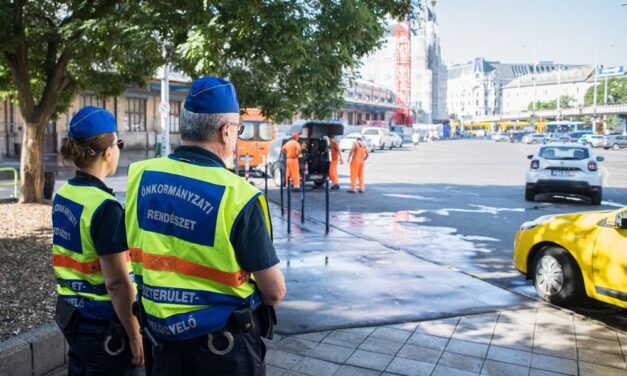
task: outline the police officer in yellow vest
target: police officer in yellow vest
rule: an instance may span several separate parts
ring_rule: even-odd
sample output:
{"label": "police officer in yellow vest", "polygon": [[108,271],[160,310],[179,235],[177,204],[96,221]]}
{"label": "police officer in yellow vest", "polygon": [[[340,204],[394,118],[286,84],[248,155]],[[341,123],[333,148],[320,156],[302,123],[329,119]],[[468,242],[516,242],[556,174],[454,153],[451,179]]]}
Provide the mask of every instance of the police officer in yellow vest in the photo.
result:
{"label": "police officer in yellow vest", "polygon": [[239,107],[234,86],[228,81],[213,77],[205,77],[193,82],[180,115],[181,146],[168,156],[134,163],[129,167],[128,188],[126,199],[126,227],[131,256],[146,319],[144,329],[159,342],[154,351],[153,375],[265,375],[265,346],[261,338],[271,336],[272,326],[277,321],[272,307],[280,303],[285,293],[285,283],[272,242],[272,231],[266,198],[260,191],[225,168],[224,160],[232,156],[241,127],[239,123]]}
{"label": "police officer in yellow vest", "polygon": [[126,239],[123,208],[113,195],[113,191],[104,184],[104,178],[115,173],[123,143],[117,139],[115,121],[111,113],[101,108],[84,107],[71,120],[67,137],[63,140],[61,152],[65,160],[72,161],[77,168],[76,176],[58,190],[53,200],[52,220],[53,232],[52,262],[57,281],[58,300],[55,317],[69,344],[68,375],[132,375],[135,367],[143,365],[143,352],[138,322],[130,311],[136,294],[129,273],[131,268]]}

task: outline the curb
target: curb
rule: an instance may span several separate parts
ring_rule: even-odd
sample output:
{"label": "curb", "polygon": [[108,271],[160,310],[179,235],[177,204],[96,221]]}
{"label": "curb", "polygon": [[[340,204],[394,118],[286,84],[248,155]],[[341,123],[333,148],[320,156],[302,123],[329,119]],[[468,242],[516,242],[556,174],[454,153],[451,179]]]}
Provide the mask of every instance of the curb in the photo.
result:
{"label": "curb", "polygon": [[0,343],[0,375],[13,376],[38,376],[47,374],[60,368],[66,365],[67,344],[63,335],[55,323],[41,326],[23,334]]}

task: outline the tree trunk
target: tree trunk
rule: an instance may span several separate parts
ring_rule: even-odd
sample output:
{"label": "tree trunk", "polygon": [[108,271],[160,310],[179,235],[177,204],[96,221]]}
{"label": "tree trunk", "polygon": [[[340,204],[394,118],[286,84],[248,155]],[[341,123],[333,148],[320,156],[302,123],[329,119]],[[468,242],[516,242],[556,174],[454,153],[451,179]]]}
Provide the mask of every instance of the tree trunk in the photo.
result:
{"label": "tree trunk", "polygon": [[43,153],[44,147],[44,136],[48,120],[38,123],[26,123],[22,143],[21,157],[20,178],[20,194],[19,203],[42,203],[44,200],[43,194],[44,176]]}

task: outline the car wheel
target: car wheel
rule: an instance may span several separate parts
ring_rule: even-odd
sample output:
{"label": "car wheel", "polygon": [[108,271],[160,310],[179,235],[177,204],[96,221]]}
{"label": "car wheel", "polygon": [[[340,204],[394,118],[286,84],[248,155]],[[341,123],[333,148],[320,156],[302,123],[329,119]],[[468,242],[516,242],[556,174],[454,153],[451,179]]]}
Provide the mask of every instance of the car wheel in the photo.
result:
{"label": "car wheel", "polygon": [[602,191],[598,191],[600,192],[592,193],[590,197],[592,206],[593,205],[601,205],[602,199]]}
{"label": "car wheel", "polygon": [[282,182],[281,181],[281,167],[276,165],[272,171],[272,175],[275,186],[280,187]]}
{"label": "car wheel", "polygon": [[531,189],[526,188],[525,191],[525,200],[528,201],[534,201],[535,197],[535,191]]}
{"label": "car wheel", "polygon": [[616,144],[613,144],[612,148],[615,150],[619,150],[620,148],[619,144],[615,143]]}
{"label": "car wheel", "polygon": [[394,146],[392,143],[390,143],[389,148],[389,150],[392,150]]}
{"label": "car wheel", "polygon": [[581,300],[583,292],[583,282],[579,268],[570,254],[563,248],[556,246],[552,246],[544,249],[537,254],[535,258],[531,269],[534,286],[540,298],[551,303],[565,306],[574,304]]}

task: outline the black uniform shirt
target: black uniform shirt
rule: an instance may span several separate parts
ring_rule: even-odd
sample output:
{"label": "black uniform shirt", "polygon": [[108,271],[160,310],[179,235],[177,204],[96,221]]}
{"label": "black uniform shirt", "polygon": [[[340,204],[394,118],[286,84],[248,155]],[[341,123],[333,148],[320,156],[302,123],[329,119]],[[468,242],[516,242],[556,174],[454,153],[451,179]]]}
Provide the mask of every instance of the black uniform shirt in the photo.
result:
{"label": "black uniform shirt", "polygon": [[127,243],[123,208],[113,195],[113,190],[107,187],[101,180],[94,176],[82,171],[77,171],[75,177],[69,180],[68,184],[80,186],[92,186],[102,190],[112,195],[110,200],[105,201],[97,210],[94,214],[92,221],[90,233],[95,245],[97,256],[104,256],[126,251],[128,248]]}
{"label": "black uniform shirt", "polygon": [[[230,237],[231,244],[233,245],[238,262],[243,269],[249,272],[253,272],[265,269],[280,263],[270,237],[267,229],[265,217],[261,204],[258,200],[254,200],[254,202],[245,209],[241,216],[237,219]],[[215,166],[218,168],[226,168],[224,162],[215,154],[201,147],[189,146],[181,146],[176,149],[172,155],[175,159],[194,164],[202,165]]]}

